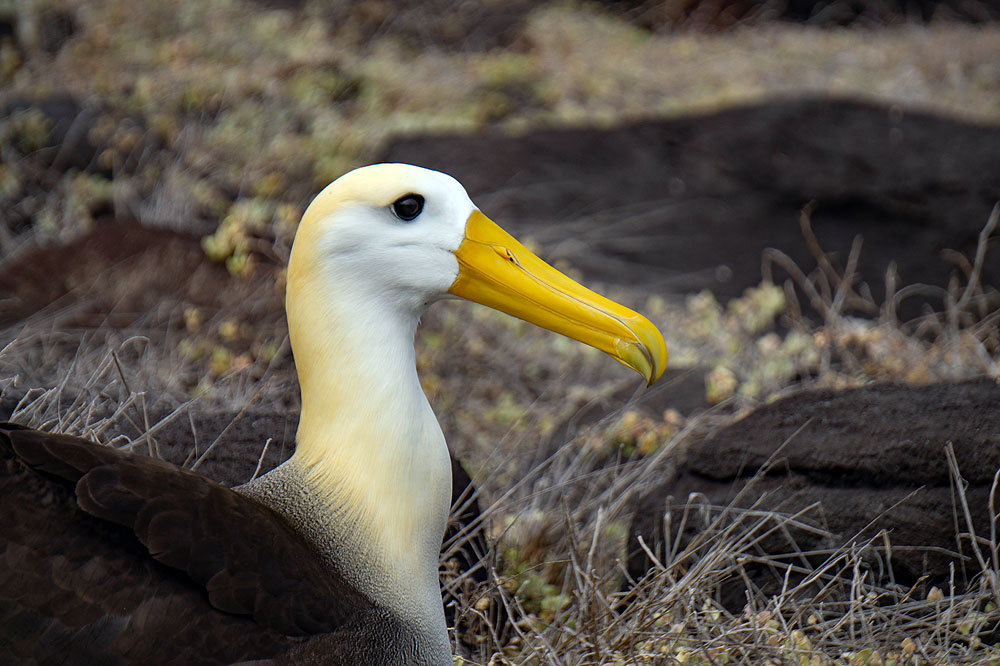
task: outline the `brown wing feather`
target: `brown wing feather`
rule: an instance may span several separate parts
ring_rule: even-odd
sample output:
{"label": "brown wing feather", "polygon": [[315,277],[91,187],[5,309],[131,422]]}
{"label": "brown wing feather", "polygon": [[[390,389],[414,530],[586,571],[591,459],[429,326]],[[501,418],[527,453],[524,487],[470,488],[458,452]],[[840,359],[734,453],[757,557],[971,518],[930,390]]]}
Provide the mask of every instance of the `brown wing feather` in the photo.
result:
{"label": "brown wing feather", "polygon": [[323,565],[299,536],[274,512],[202,476],[147,457],[125,453],[74,437],[44,433],[0,423],[0,498],[0,663],[37,664],[217,664],[281,656],[302,649],[307,636],[346,629],[352,634],[378,611]]}

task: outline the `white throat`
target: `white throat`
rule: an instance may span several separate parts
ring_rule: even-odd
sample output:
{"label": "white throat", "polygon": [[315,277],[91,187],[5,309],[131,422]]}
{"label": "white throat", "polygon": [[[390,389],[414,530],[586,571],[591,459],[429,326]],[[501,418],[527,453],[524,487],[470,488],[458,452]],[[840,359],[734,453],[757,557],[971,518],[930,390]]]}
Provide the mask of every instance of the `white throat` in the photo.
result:
{"label": "white throat", "polygon": [[[450,503],[450,462],[443,434],[420,386],[416,371],[413,341],[417,320],[413,314],[387,311],[369,305],[358,319],[358,310],[347,303],[348,313],[328,312],[320,318],[326,322],[345,322],[336,331],[297,328],[291,335],[300,375],[302,410],[293,463],[303,471],[335,529],[338,555],[356,562],[339,562],[338,569],[364,572],[355,585],[381,605],[394,606],[416,596],[431,595],[437,608],[441,604],[436,567]],[[340,303],[326,302],[324,307],[336,310]]]}
{"label": "white throat", "polygon": [[[417,378],[413,340],[419,313],[400,312],[373,302],[360,309],[346,293],[332,300],[329,290],[289,289],[287,304],[291,341],[300,380],[302,404],[296,451],[291,460],[244,488],[284,514],[314,545],[330,566],[377,605],[392,610],[433,636],[438,636],[447,650],[447,637],[438,577],[438,559],[451,499],[451,464],[444,437]],[[340,324],[331,331],[329,322]]]}

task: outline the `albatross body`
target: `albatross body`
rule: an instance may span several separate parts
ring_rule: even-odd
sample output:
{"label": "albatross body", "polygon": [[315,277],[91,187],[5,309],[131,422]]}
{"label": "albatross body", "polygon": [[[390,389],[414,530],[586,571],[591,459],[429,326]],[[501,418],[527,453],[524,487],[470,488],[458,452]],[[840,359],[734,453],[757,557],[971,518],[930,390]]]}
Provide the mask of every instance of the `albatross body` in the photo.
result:
{"label": "albatross body", "polygon": [[549,267],[482,214],[457,181],[447,175],[407,165],[385,164],[360,168],[339,178],[316,197],[299,225],[288,268],[286,306],[290,337],[301,388],[302,406],[294,456],[268,474],[234,490],[163,462],[97,445],[75,437],[43,433],[7,423],[0,431],[0,664],[233,664],[450,665],[452,658],[437,576],[438,557],[449,509],[451,469],[444,437],[417,379],[413,341],[419,317],[432,302],[453,296],[473,300],[597,347],[654,382],[662,373],[667,355],[661,335],[645,318],[586,289]]}

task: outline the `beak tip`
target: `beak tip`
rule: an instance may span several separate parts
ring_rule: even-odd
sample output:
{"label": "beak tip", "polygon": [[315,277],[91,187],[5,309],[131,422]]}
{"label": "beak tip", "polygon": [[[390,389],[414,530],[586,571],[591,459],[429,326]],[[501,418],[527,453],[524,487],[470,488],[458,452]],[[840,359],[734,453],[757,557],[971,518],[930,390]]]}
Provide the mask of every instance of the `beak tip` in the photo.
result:
{"label": "beak tip", "polygon": [[647,387],[655,383],[662,375],[666,366],[667,354],[666,345],[662,335],[655,325],[642,315],[633,312],[627,323],[622,321],[625,334],[617,338],[612,349],[605,350],[619,362],[640,374],[646,381]]}
{"label": "beak tip", "polygon": [[658,353],[654,355],[655,360],[654,371],[650,385],[651,385],[660,379],[665,371],[668,355],[665,342],[660,335],[658,342]]}
{"label": "beak tip", "polygon": [[667,359],[667,351],[665,342],[659,330],[647,319],[639,314],[639,320],[633,329],[637,341],[642,351],[641,361],[635,364],[629,364],[646,379],[648,388],[658,381],[665,371]]}
{"label": "beak tip", "polygon": [[646,375],[647,387],[651,386],[661,378],[665,370],[666,362],[666,356],[665,352],[660,356],[655,357],[653,365],[650,368],[650,372]]}

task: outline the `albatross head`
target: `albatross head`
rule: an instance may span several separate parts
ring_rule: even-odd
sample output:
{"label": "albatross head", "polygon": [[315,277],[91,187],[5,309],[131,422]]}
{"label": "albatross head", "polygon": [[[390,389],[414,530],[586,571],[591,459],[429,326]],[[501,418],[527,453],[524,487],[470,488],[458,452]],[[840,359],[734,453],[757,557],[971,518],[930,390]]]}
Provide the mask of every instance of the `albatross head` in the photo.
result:
{"label": "albatross head", "polygon": [[479,211],[459,182],[445,174],[406,164],[378,164],[350,171],[321,192],[306,211],[298,231],[289,266],[288,299],[290,328],[294,325],[296,305],[299,293],[330,289],[356,313],[382,309],[414,322],[430,303],[451,295],[475,301],[596,347],[642,375],[649,385],[662,375],[666,360],[665,344],[657,329],[644,317],[589,290],[549,266]]}
{"label": "albatross head", "polygon": [[584,288],[546,264],[480,212],[457,180],[441,173],[403,164],[379,164],[351,171],[324,189],[307,209],[297,232],[288,267],[286,303],[290,339],[301,389],[302,407],[293,459],[243,488],[280,512],[313,543],[331,568],[373,601],[406,619],[435,658],[411,663],[451,663],[436,567],[449,508],[451,469],[442,431],[423,393],[415,370],[414,333],[421,313],[435,300],[457,296],[473,300],[594,346],[639,372],[650,384],[663,373],[667,353],[661,335],[647,319]]}

